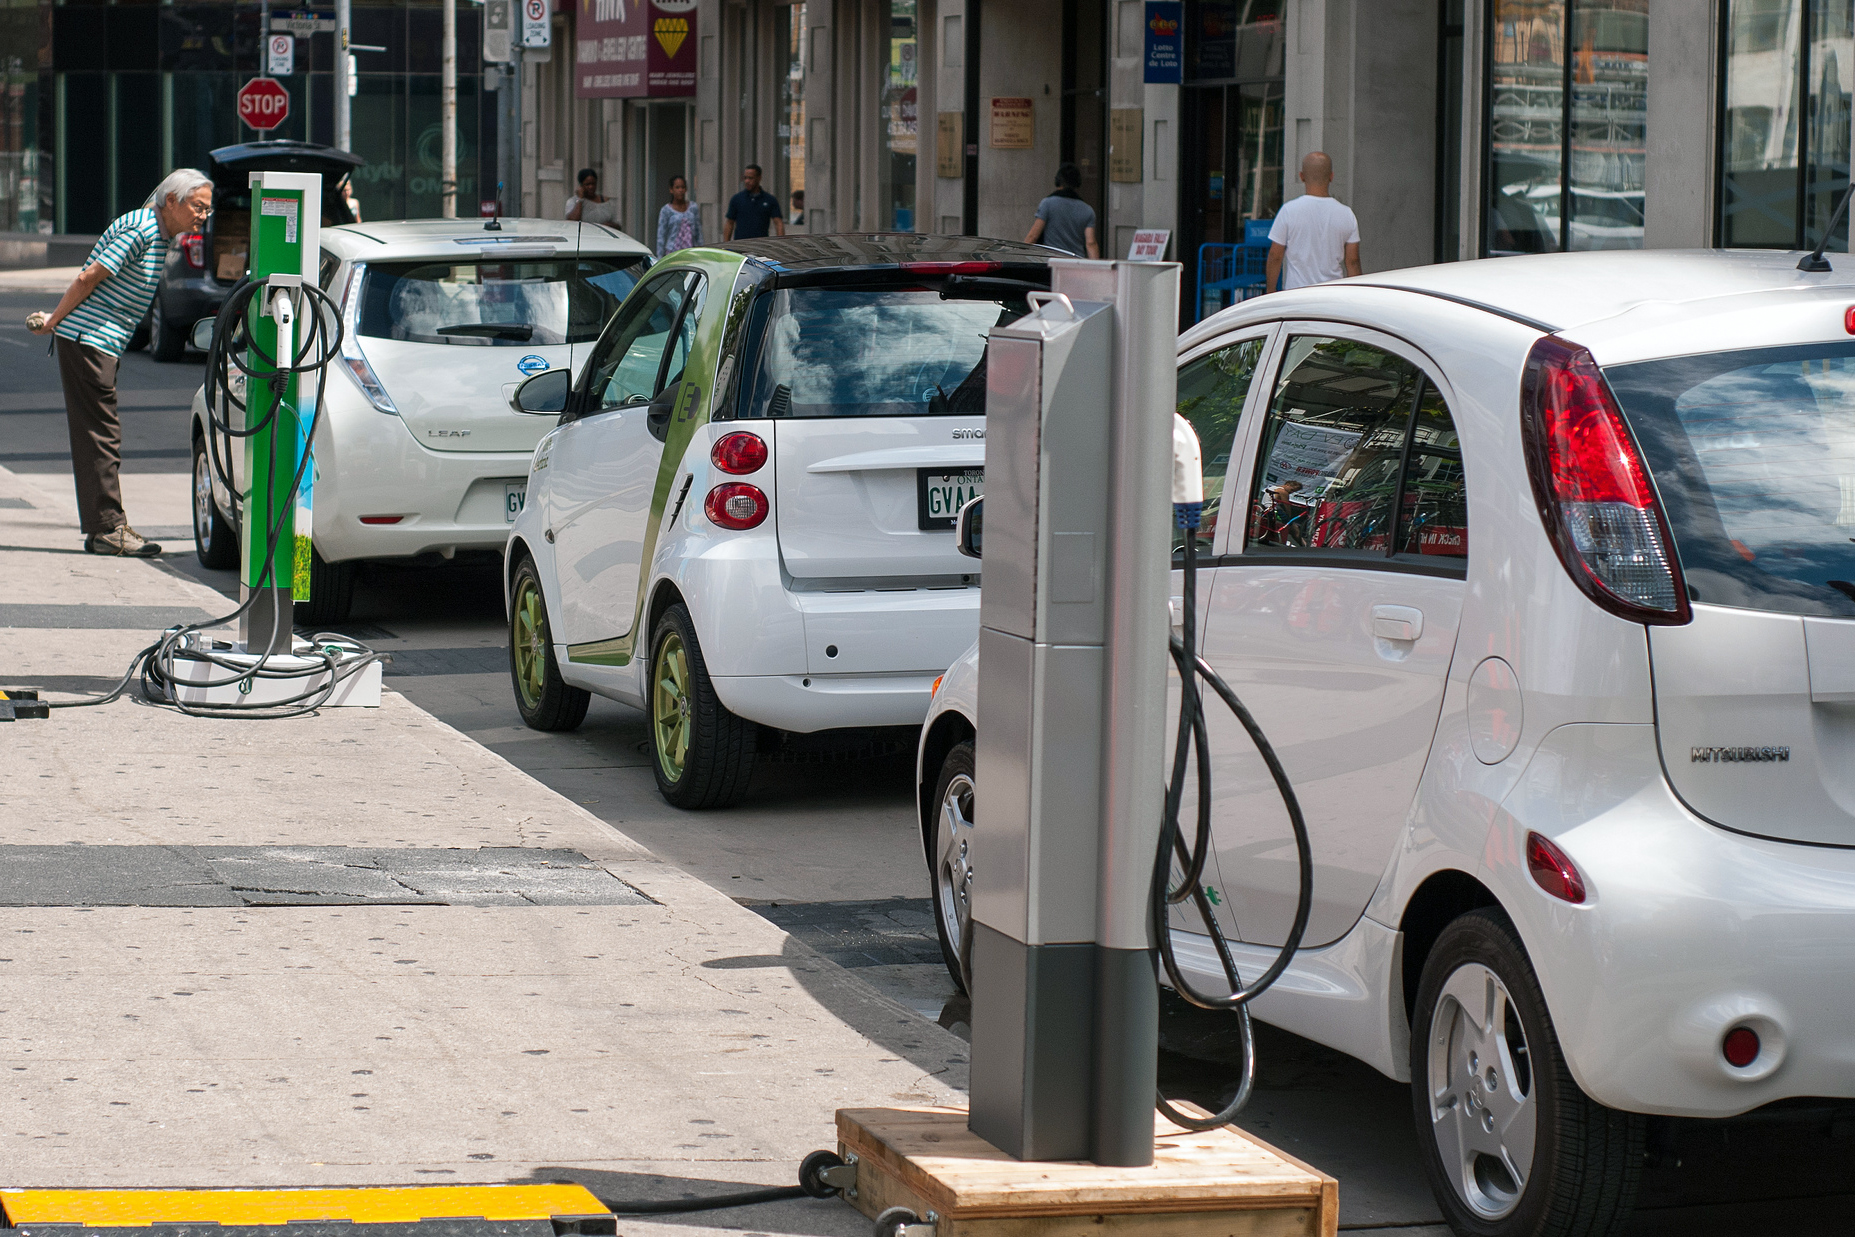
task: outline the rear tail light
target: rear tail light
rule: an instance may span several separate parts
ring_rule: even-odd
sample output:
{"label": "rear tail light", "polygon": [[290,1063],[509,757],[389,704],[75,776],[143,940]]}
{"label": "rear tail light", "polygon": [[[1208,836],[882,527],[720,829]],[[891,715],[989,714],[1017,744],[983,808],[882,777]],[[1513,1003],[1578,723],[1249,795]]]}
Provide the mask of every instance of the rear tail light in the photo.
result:
{"label": "rear tail light", "polygon": [[979,275],[995,273],[1002,270],[1003,263],[992,261],[915,261],[899,263],[900,269],[922,275]]}
{"label": "rear tail light", "polygon": [[358,304],[360,297],[360,285],[365,273],[365,264],[354,263],[344,291],[342,303],[343,323],[341,358],[360,390],[377,410],[395,416],[399,415],[396,405],[387,393],[361,349],[357,332]]}
{"label": "rear tail light", "polygon": [[1581,875],[1571,860],[1559,846],[1538,833],[1529,833],[1526,842],[1526,859],[1529,872],[1536,883],[1549,894],[1573,904],[1584,903],[1586,896],[1586,889]]}
{"label": "rear tail light", "polygon": [[764,466],[768,458],[768,451],[764,440],[755,434],[743,431],[738,431],[727,434],[715,442],[711,452],[711,460],[718,469],[729,474],[743,475],[755,472]]}
{"label": "rear tail light", "polygon": [[1672,537],[1645,465],[1609,387],[1587,349],[1547,336],[1536,343],[1528,359],[1523,388],[1523,429],[1533,490],[1545,527],[1566,570],[1586,595],[1606,610],[1627,620],[1652,624],[1685,624],[1692,618],[1685,587],[1672,552]]}
{"label": "rear tail light", "polygon": [[704,509],[709,520],[720,527],[733,530],[743,530],[755,528],[764,521],[769,511],[769,503],[763,491],[754,485],[740,482],[729,482],[711,489],[705,500]]}
{"label": "rear tail light", "polygon": [[177,239],[190,268],[197,270],[204,270],[206,264],[204,238],[201,233],[188,233]]}

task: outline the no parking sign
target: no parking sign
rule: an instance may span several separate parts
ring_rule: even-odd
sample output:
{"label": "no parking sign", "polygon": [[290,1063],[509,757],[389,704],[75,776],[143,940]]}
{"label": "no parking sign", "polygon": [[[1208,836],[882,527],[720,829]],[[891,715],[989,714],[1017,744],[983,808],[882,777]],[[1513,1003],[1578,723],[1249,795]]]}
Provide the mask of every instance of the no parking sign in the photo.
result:
{"label": "no parking sign", "polygon": [[548,0],[522,0],[522,38],[521,43],[524,48],[548,48],[551,44],[551,29]]}

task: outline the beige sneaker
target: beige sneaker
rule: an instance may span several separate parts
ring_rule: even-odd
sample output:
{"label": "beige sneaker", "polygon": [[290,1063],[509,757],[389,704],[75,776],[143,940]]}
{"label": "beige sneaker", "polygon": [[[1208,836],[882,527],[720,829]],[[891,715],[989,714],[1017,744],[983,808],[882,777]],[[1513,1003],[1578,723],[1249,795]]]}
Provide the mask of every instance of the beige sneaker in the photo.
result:
{"label": "beige sneaker", "polygon": [[88,536],[85,541],[85,549],[88,553],[111,556],[154,557],[162,553],[162,546],[148,541],[126,524],[108,532]]}

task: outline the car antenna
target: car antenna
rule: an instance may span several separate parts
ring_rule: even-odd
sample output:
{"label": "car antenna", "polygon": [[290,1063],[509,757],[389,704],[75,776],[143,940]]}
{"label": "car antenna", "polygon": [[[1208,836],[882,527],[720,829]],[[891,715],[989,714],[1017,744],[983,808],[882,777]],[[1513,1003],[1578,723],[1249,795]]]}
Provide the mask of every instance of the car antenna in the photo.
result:
{"label": "car antenna", "polygon": [[1831,272],[1833,269],[1830,263],[1824,256],[1824,251],[1838,224],[1842,220],[1848,209],[1851,194],[1855,194],[1855,178],[1850,184],[1815,249],[1798,262],[1797,269],[1804,272],[1813,273]]}

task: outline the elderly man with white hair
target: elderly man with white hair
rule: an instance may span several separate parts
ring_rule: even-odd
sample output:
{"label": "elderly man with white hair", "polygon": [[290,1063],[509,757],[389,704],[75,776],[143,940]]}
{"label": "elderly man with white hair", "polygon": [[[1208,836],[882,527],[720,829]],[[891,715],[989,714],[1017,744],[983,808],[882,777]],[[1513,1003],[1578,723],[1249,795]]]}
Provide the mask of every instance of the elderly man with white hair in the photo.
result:
{"label": "elderly man with white hair", "polygon": [[117,409],[116,380],[120,357],[154,297],[171,237],[199,228],[212,211],[212,181],[197,169],[178,169],[163,179],[142,207],[115,220],[103,234],[51,315],[35,314],[29,323],[36,334],[54,334],[64,393],[80,517],[86,552],[106,555],[148,557],[160,554],[161,547],[144,539],[128,525],[120,489],[121,425]]}

